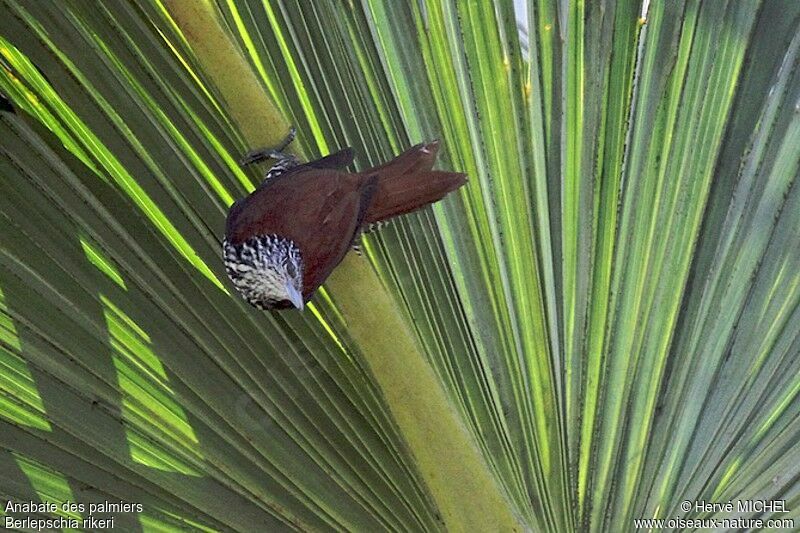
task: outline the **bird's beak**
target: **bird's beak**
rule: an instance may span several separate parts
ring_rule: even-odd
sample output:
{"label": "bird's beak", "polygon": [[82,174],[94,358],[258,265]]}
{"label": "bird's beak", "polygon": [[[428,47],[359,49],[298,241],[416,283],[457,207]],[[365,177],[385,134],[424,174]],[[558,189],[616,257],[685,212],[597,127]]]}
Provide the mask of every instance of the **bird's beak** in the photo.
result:
{"label": "bird's beak", "polygon": [[298,310],[302,310],[304,308],[304,304],[302,294],[289,282],[286,287],[287,292],[289,299],[292,303]]}

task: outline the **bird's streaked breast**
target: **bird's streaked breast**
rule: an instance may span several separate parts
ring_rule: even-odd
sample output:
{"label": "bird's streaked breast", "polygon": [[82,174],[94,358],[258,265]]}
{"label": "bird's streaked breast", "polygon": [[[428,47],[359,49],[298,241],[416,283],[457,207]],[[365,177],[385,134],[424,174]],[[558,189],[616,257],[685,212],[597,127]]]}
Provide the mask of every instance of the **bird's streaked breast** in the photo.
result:
{"label": "bird's streaked breast", "polygon": [[261,309],[272,309],[285,300],[287,278],[295,278],[302,268],[302,261],[299,250],[293,242],[277,235],[263,235],[249,238],[240,243],[233,244],[226,239],[223,243],[223,257],[227,273],[236,288],[249,303]]}

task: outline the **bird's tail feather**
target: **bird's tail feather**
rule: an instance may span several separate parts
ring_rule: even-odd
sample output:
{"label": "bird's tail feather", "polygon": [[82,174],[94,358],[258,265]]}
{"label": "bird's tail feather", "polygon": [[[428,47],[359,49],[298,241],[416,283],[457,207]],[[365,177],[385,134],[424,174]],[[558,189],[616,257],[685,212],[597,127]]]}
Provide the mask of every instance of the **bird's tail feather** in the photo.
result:
{"label": "bird's tail feather", "polygon": [[394,159],[382,165],[363,172],[364,176],[378,176],[377,189],[365,217],[364,223],[374,223],[414,211],[441,199],[448,193],[462,186],[466,181],[466,174],[431,170],[438,151],[438,140],[431,143],[414,146]]}

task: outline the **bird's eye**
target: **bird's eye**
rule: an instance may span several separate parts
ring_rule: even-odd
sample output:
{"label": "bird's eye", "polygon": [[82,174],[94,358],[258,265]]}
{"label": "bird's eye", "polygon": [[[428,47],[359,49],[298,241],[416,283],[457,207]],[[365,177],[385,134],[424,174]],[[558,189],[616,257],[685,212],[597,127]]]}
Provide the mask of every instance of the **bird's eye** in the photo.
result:
{"label": "bird's eye", "polygon": [[295,265],[291,262],[288,262],[286,266],[286,270],[288,274],[291,278],[295,277],[297,273]]}

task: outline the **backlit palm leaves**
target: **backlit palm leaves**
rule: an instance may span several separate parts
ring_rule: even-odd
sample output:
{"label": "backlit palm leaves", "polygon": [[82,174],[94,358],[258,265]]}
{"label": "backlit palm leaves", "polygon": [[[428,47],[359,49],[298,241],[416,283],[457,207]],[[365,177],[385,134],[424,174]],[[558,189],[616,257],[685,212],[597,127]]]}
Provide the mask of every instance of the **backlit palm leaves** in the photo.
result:
{"label": "backlit palm leaves", "polygon": [[[120,516],[119,528],[432,530],[457,529],[615,530],[631,528],[633,518],[691,516],[678,508],[682,500],[785,499],[789,518],[798,516],[800,412],[800,149],[800,6],[790,1],[529,1],[524,14],[505,1],[234,1],[36,2],[1,0],[0,88],[19,112],[0,115],[0,304],[0,495],[10,500],[142,501],[145,513]],[[366,259],[350,257],[305,314],[256,312],[228,293],[218,251],[226,207],[260,179],[234,162],[248,148],[280,139],[290,122],[300,129],[298,147],[309,157],[352,144],[363,168],[426,138],[443,139],[443,165],[468,172],[471,181],[461,194],[366,237]],[[521,16],[530,30],[521,48],[517,27]]]}

